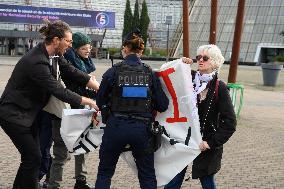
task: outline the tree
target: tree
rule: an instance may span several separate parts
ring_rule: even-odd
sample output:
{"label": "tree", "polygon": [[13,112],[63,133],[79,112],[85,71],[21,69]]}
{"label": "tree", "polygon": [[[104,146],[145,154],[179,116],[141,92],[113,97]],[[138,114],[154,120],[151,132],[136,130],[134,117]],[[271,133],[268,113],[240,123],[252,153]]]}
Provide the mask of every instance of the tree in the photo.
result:
{"label": "tree", "polygon": [[130,5],[130,1],[128,0],[126,2],[126,6],[124,14],[124,22],[122,36],[123,37],[127,34],[132,31],[133,27],[132,26],[133,20],[133,16],[132,11]]}
{"label": "tree", "polygon": [[138,28],[140,29],[140,24],[139,9],[139,5],[138,0],[136,0],[134,8],[133,25],[132,23],[132,25],[133,29]]}
{"label": "tree", "polygon": [[148,13],[146,1],[144,0],[142,4],[142,7],[140,21],[140,27],[139,27],[141,31],[141,33],[143,37],[143,39],[145,43],[145,48],[146,46],[146,45],[148,37],[148,29],[150,21],[150,19]]}

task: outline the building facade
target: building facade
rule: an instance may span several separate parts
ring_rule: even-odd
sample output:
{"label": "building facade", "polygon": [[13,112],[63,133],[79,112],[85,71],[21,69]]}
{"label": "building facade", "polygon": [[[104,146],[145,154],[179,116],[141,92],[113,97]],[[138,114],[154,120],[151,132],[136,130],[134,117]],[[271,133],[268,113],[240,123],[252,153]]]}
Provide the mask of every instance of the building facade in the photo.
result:
{"label": "building facade", "polygon": [[[279,35],[284,29],[284,0],[246,0],[244,22],[240,48],[239,61],[248,62],[265,62],[270,61],[271,57],[275,56],[276,54],[280,54],[284,55],[284,36]],[[216,34],[217,40],[216,44],[220,47],[225,56],[225,60],[229,61],[231,57],[235,26],[236,17],[239,0],[218,0],[217,36]],[[197,47],[203,44],[207,44],[209,40],[211,6],[207,0],[197,0],[194,5],[190,19],[190,54],[194,57]],[[266,54],[265,58],[261,58],[262,53]]]}
{"label": "building facade", "polygon": [[[280,36],[280,32],[284,31],[284,0],[246,0],[244,22],[239,60],[245,62],[263,62],[268,61],[276,54],[284,54],[284,36]],[[83,10],[107,11],[115,12],[115,29],[103,29],[83,27],[72,27],[73,31],[78,31],[95,35],[101,35],[105,32],[105,36],[102,42],[102,46],[106,48],[111,47],[120,47],[122,34],[124,13],[126,0],[22,0],[18,1],[14,0],[2,0],[0,4],[25,5],[39,7],[48,7]],[[169,39],[174,35],[181,19],[182,13],[182,0],[146,0],[150,19],[149,34],[149,47],[165,49],[167,44],[167,33],[169,29]],[[189,16],[190,28],[190,56],[195,57],[197,47],[203,44],[207,44],[209,40],[210,26],[210,1],[206,0],[190,0],[191,11]],[[239,0],[218,0],[217,42],[216,43],[221,49],[227,61],[231,58],[233,40],[238,3]],[[5,30],[32,31],[36,31],[41,25],[16,24],[12,23],[0,23],[0,29]],[[9,40],[0,36],[0,54],[3,54],[3,46],[7,47]],[[182,56],[182,43],[180,43],[176,56],[178,57]],[[17,44],[24,45],[27,39],[17,40]],[[134,8],[135,0],[130,0],[132,12]],[[166,24],[166,17],[170,18],[170,24]],[[144,0],[138,0],[140,6]]]}

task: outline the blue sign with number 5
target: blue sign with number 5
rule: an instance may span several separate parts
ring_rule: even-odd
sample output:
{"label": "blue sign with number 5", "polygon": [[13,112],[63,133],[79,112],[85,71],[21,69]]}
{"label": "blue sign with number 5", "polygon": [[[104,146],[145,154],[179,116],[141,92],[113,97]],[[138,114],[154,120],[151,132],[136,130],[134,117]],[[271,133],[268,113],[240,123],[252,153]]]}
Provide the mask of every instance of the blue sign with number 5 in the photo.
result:
{"label": "blue sign with number 5", "polygon": [[28,6],[10,5],[0,4],[0,22],[17,23],[37,24],[41,24],[43,19],[48,19],[51,21],[57,20],[61,20],[67,22],[71,26],[78,26],[99,28],[103,28],[114,29],[115,27],[115,12],[96,11],[82,10],[66,9],[56,8],[38,7]]}

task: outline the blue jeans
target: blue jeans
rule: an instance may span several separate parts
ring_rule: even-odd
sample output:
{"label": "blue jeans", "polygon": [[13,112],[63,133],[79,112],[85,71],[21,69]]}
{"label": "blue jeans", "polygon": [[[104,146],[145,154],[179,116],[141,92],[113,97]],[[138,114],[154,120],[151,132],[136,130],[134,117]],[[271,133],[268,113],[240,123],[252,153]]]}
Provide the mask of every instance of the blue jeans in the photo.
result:
{"label": "blue jeans", "polygon": [[215,185],[214,175],[210,175],[200,178],[199,179],[201,183],[203,189],[216,189],[216,183]]}
{"label": "blue jeans", "polygon": [[186,166],[182,171],[175,176],[167,185],[165,185],[164,189],[180,189],[185,175],[187,168]]}
{"label": "blue jeans", "polygon": [[[186,166],[182,171],[175,176],[167,185],[165,185],[164,189],[180,189],[186,172],[187,168]],[[214,175],[210,175],[200,178],[199,179],[201,183],[203,189],[216,189],[215,181],[214,179]]]}

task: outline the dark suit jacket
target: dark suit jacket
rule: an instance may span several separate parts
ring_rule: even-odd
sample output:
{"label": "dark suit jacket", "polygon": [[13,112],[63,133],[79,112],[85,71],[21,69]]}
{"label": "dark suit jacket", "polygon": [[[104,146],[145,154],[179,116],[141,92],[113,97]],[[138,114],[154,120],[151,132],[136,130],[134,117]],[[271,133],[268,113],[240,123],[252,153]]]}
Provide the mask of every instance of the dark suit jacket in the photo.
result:
{"label": "dark suit jacket", "polygon": [[[43,43],[39,43],[38,45],[21,58],[15,67],[10,78],[0,99],[0,118],[12,123],[14,123],[28,127],[32,125],[38,113],[46,104],[51,94],[63,101],[75,105],[79,105],[81,101],[81,97],[77,94],[63,87],[56,78],[56,72],[53,65],[50,65],[50,61],[49,56]],[[77,69],[69,63],[62,57],[58,58],[59,69],[62,76],[63,80],[70,80],[85,86],[91,77]]]}

